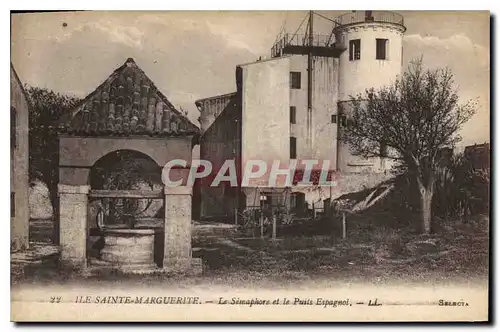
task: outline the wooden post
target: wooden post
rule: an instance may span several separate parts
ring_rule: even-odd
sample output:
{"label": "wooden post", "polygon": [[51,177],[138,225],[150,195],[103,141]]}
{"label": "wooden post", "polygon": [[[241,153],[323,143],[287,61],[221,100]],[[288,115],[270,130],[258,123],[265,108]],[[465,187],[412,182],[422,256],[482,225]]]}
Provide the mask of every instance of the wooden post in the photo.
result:
{"label": "wooden post", "polygon": [[335,227],[337,219],[337,214],[332,212],[329,217],[331,221],[332,225],[330,226],[332,227],[331,232],[331,236],[332,242],[335,238],[335,233],[336,227]]}
{"label": "wooden post", "polygon": [[260,215],[260,235],[263,240],[264,234],[264,222],[262,212]]}
{"label": "wooden post", "polygon": [[239,224],[238,223],[238,210],[236,207],[235,212],[235,225]]}
{"label": "wooden post", "polygon": [[272,232],[272,239],[275,240],[276,240],[276,221],[277,223],[276,217],[274,214],[272,218],[273,225]]}
{"label": "wooden post", "polygon": [[344,212],[342,212],[342,236],[344,240],[346,237],[346,213]]}

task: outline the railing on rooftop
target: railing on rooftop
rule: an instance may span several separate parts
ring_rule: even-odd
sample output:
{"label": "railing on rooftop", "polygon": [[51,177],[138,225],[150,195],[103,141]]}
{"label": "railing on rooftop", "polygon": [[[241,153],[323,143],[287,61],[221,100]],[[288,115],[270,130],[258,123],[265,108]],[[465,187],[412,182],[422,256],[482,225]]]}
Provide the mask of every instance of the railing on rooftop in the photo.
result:
{"label": "railing on rooftop", "polygon": [[347,13],[335,18],[335,27],[337,28],[342,26],[360,23],[370,22],[389,23],[404,26],[404,20],[403,16],[397,13],[388,11],[354,11],[356,12]]}
{"label": "railing on rooftop", "polygon": [[[361,23],[387,23],[399,25],[404,29],[404,20],[403,16],[397,13],[388,11],[356,11],[344,14],[334,19],[334,27],[332,33],[328,35],[316,34],[313,35],[313,45],[309,45],[309,34],[294,34],[286,33],[278,40],[274,44],[271,50],[271,56],[275,57],[283,55],[284,49],[288,46],[309,46],[334,48],[335,38],[334,33],[335,29],[345,26]],[[337,45],[338,47],[342,47],[342,45]]]}
{"label": "railing on rooftop", "polygon": [[[271,50],[271,56],[274,57],[281,56],[283,53],[283,49],[287,46],[309,46],[309,34],[294,34],[286,33],[283,37],[278,40],[273,46]],[[332,47],[335,40],[334,35],[313,34],[312,46],[323,47]]]}

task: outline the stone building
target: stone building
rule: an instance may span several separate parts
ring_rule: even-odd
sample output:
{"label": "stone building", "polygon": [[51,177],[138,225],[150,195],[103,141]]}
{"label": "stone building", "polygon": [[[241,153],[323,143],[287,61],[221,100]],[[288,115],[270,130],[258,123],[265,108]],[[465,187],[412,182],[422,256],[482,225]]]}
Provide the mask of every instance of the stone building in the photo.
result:
{"label": "stone building", "polygon": [[[186,272],[194,269],[191,254],[191,210],[192,188],[185,186],[144,189],[129,181],[131,177],[142,176],[139,180],[156,184],[161,183],[162,169],[167,162],[176,159],[186,160],[186,166],[172,169],[169,174],[171,179],[186,179],[190,168],[192,149],[198,138],[199,129],[178,111],[130,57],[122,66],[118,68],[100,85],[72,110],[61,117],[59,124],[59,236],[62,264],[77,268],[85,268],[93,265],[89,255],[95,244],[88,240],[95,231],[105,239],[100,263],[127,270],[161,269],[174,272]],[[157,217],[148,224],[139,225],[138,215],[131,214],[130,205],[137,209],[141,204],[134,205],[137,200],[161,200],[163,208],[157,210]],[[91,213],[90,202],[101,201],[102,214]],[[116,175],[121,181],[113,182]],[[130,168],[131,172],[119,173]],[[123,183],[131,185],[126,188]]]}
{"label": "stone building", "polygon": [[[383,174],[390,166],[380,158],[367,159],[351,154],[348,146],[339,140],[342,129],[348,122],[350,109],[349,98],[372,87],[376,88],[389,84],[402,72],[402,40],[405,29],[402,15],[389,12],[363,11],[346,14],[336,18],[331,33],[325,36],[315,34],[313,30],[314,13],[310,13],[307,34],[286,34],[273,45],[270,58],[236,66],[236,92],[198,100],[196,104],[201,113],[200,119],[202,134],[200,146],[200,158],[210,160],[216,169],[227,159],[235,159],[239,174],[248,160],[259,159],[270,165],[277,160],[287,165],[293,160],[299,161],[309,159],[329,162],[329,171],[352,178],[352,174],[368,173]],[[304,196],[298,187],[271,188],[257,185],[234,188],[223,186],[212,188],[205,183],[200,183],[201,216],[227,215],[236,209],[240,211],[246,207],[260,205],[264,202],[284,205],[290,208],[300,207],[304,201]]]}
{"label": "stone building", "polygon": [[11,251],[16,251],[29,248],[29,213],[28,194],[29,188],[28,167],[29,157],[28,153],[29,147],[29,105],[21,82],[11,63],[10,75],[11,89],[11,108],[10,112],[11,126],[11,226]]}

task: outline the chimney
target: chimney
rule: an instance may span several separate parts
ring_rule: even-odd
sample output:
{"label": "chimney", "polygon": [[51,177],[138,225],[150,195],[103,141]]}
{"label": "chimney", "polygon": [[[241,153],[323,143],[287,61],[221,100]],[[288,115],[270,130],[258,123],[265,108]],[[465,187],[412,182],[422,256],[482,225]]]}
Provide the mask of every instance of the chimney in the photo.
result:
{"label": "chimney", "polygon": [[371,10],[367,10],[366,12],[365,10],[365,22],[373,22],[374,20],[373,15],[372,17],[372,12]]}
{"label": "chimney", "polygon": [[128,58],[126,61],[126,65],[129,67],[134,66],[135,64],[135,62],[133,58]]}

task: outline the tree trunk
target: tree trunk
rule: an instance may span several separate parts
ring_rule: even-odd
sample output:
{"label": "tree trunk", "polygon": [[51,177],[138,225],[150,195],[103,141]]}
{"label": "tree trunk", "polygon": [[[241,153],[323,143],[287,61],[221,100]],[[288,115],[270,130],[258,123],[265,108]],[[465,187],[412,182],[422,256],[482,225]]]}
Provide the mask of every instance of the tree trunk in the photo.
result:
{"label": "tree trunk", "polygon": [[429,234],[431,231],[432,202],[433,192],[432,188],[427,188],[421,184],[420,188],[421,204],[421,214],[423,230],[423,234]]}

